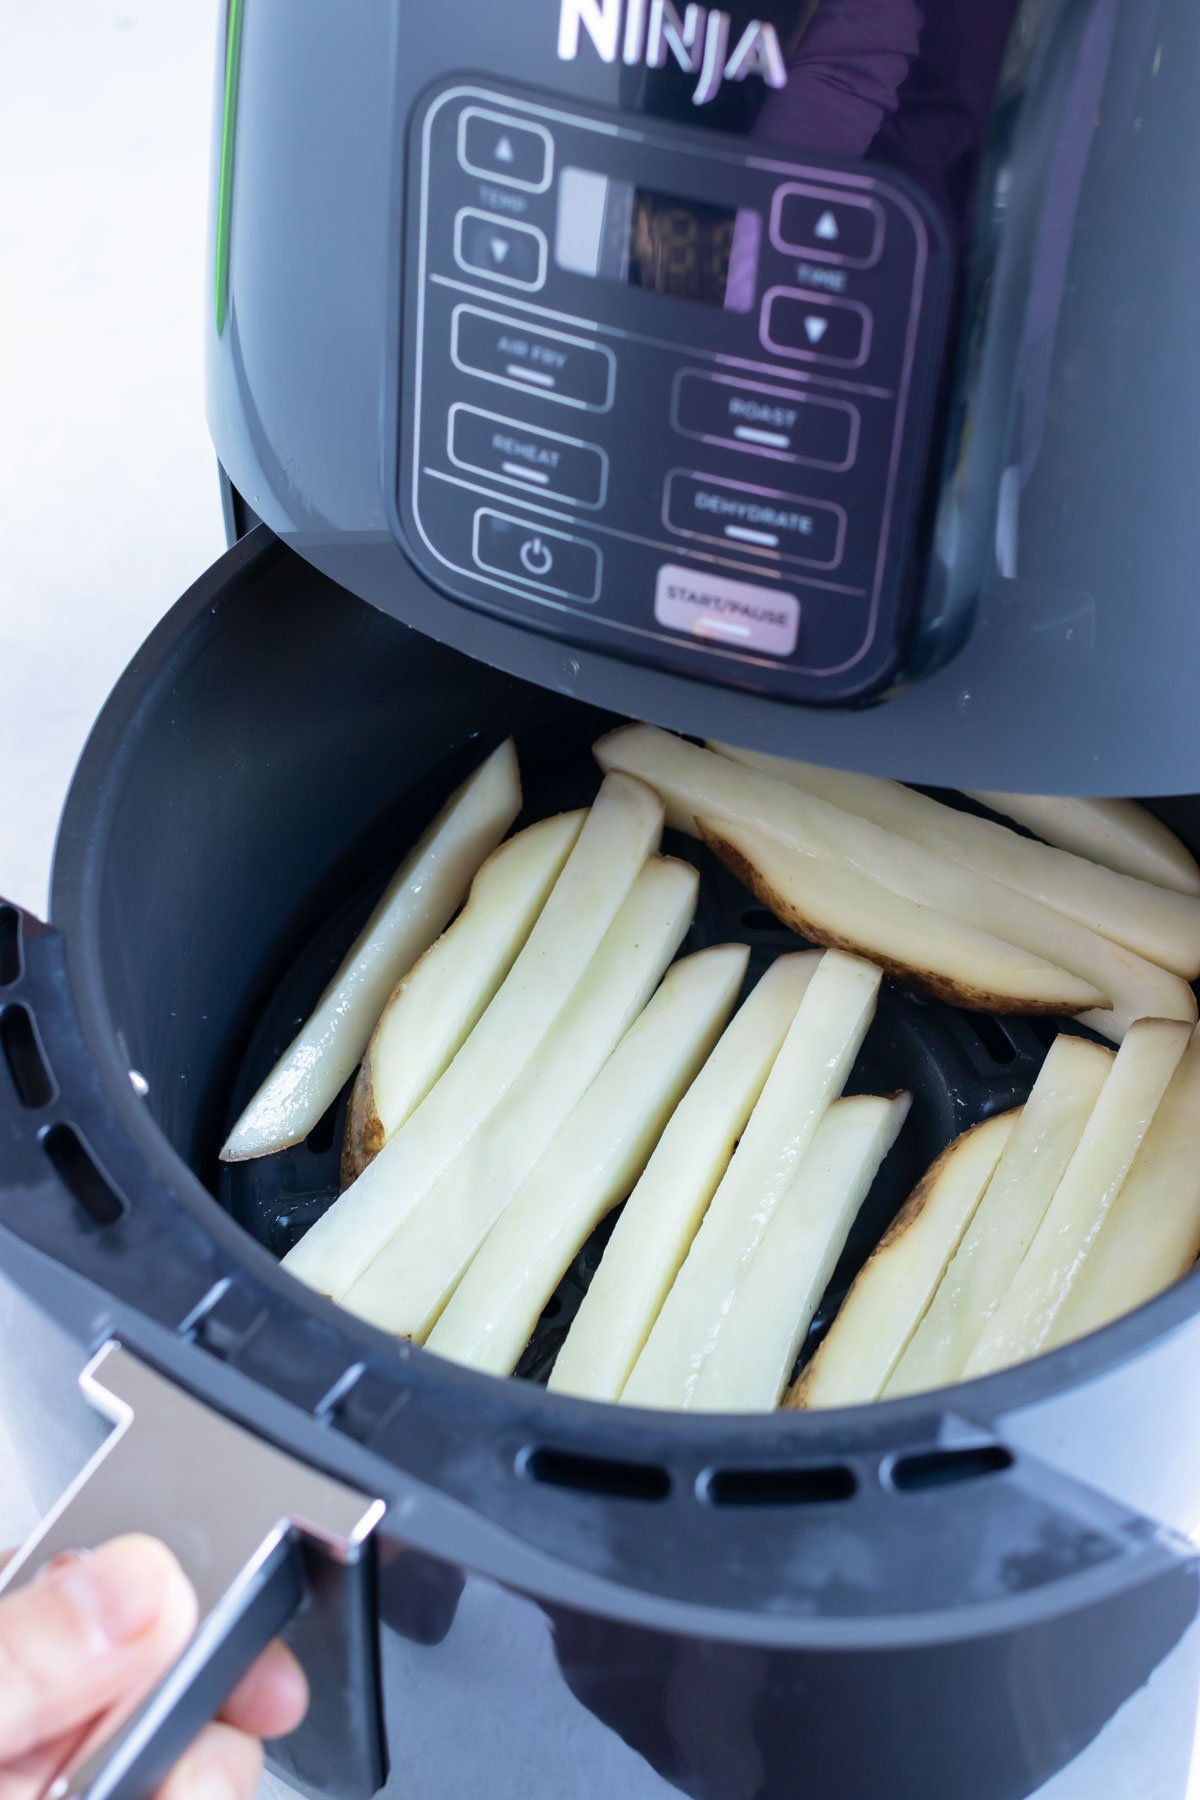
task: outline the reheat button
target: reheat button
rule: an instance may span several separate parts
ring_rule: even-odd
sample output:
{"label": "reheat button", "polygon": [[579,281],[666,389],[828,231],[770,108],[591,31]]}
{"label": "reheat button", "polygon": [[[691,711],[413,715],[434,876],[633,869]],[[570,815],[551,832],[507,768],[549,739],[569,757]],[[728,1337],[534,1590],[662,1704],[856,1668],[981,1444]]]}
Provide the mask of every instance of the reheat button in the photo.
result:
{"label": "reheat button", "polygon": [[607,482],[607,455],[600,447],[459,403],[450,409],[448,448],[450,460],[458,466],[525,487],[532,491],[594,507],[603,504]]}

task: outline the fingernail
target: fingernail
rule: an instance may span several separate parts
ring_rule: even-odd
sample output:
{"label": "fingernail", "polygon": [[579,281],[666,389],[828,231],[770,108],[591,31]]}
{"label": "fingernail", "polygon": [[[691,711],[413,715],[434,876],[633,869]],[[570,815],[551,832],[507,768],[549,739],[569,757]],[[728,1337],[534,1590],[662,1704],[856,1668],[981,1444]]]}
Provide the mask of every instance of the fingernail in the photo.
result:
{"label": "fingernail", "polygon": [[33,1574],[32,1582],[39,1583],[54,1575],[59,1571],[83,1560],[89,1553],[83,1549],[68,1548],[59,1552],[39,1565]]}
{"label": "fingernail", "polygon": [[165,1546],[147,1537],[129,1537],[112,1541],[85,1558],[67,1557],[64,1565],[47,1575],[76,1609],[97,1650],[127,1643],[149,1630],[159,1620],[171,1584],[180,1577],[177,1562]]}
{"label": "fingernail", "polygon": [[233,1779],[221,1760],[216,1758],[197,1759],[196,1765],[187,1771],[180,1800],[243,1800]]}

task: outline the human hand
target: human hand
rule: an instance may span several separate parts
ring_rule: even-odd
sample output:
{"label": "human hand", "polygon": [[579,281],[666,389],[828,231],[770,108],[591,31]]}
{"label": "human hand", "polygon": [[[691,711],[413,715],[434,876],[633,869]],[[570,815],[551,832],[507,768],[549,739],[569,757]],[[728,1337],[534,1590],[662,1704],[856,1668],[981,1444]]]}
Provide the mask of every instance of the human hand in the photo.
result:
{"label": "human hand", "polygon": [[[194,1592],[172,1554],[159,1541],[130,1535],[107,1543],[90,1555],[55,1559],[31,1584],[0,1600],[0,1800],[40,1800],[62,1769],[94,1740],[98,1744],[134,1709],[176,1659],[194,1630],[198,1613]],[[308,1705],[307,1682],[292,1654],[277,1642],[268,1648],[225,1702],[218,1722],[207,1725],[163,1783],[156,1800],[252,1800],[262,1767],[262,1739],[281,1736],[297,1727]]]}

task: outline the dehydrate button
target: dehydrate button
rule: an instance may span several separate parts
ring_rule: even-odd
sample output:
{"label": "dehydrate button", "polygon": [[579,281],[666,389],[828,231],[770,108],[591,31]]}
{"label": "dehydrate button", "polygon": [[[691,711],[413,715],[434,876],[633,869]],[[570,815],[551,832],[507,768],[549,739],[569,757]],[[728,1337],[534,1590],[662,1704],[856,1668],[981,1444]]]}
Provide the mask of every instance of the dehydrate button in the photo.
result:
{"label": "dehydrate button", "polygon": [[783,493],[710,477],[703,477],[676,470],[668,478],[664,506],[666,525],[677,534],[770,552],[827,569],[835,567],[843,555],[845,516],[840,507],[791,497]]}

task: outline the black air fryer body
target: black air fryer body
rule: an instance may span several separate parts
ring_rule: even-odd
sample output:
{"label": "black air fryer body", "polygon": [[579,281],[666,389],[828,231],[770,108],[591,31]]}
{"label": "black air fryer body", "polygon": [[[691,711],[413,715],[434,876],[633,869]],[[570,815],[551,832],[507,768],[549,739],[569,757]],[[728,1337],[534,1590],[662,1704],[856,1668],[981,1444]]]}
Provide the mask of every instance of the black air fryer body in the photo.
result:
{"label": "black air fryer body", "polygon": [[[1113,485],[1150,417],[1184,469],[1196,455],[1143,335],[1200,282],[1193,251],[1177,250],[1168,293],[1129,267],[1104,254],[1188,136],[1200,24],[1189,4],[908,0],[712,10],[590,0],[427,9],[230,0],[219,63],[208,400],[231,510],[265,520],[194,585],[144,646],[101,715],[72,787],[57,849],[50,928],[0,905],[0,1354],[30,1371],[16,1435],[47,1504],[102,1440],[110,1449],[41,1545],[142,1525],[176,1545],[203,1592],[207,1623],[189,1662],[79,1790],[132,1800],[284,1619],[313,1677],[314,1711],[276,1765],[312,1794],[774,1800],[801,1794],[929,1800],[1182,1800],[1198,1693],[1200,1440],[1191,1423],[1200,1292],[1194,1278],[1089,1340],[951,1392],[842,1412],[726,1418],[596,1407],[540,1386],[601,1245],[588,1245],[552,1301],[515,1381],[494,1381],[389,1340],[282,1274],[276,1259],[335,1190],[340,1115],[267,1165],[218,1168],[225,1130],[314,1001],[411,838],[484,748],[516,735],[530,816],[591,797],[590,742],[616,714],[936,783],[1187,795],[1197,789],[1195,739],[1177,732],[1200,676],[1181,596],[1198,512],[1138,477],[1142,543],[1136,581]],[[914,1090],[913,1117],[834,1278],[818,1331],[918,1171],[963,1127],[1025,1098],[1048,1039],[1028,1021],[973,1019],[887,988],[854,1085]],[[709,864],[690,946],[747,936],[755,974],[789,940]],[[1200,813],[1187,797],[1156,804],[1195,850]],[[1096,429],[1097,387],[1120,407],[1121,435]],[[1172,339],[1176,386],[1197,352]],[[1173,164],[1176,202],[1200,164]]]}

